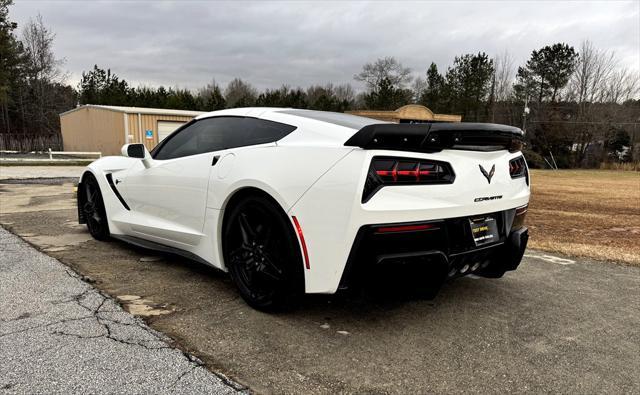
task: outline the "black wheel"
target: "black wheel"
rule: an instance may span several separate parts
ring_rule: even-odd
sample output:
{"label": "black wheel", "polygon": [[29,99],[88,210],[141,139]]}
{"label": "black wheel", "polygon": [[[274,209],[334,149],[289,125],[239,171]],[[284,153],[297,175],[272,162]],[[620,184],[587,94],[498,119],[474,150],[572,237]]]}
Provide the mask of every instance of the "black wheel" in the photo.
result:
{"label": "black wheel", "polygon": [[79,201],[89,232],[95,239],[103,241],[108,239],[110,235],[104,203],[98,183],[93,174],[87,174],[82,182],[83,192],[82,197]]}
{"label": "black wheel", "polygon": [[271,311],[278,310],[291,305],[302,291],[304,285],[302,260],[296,236],[287,217],[277,204],[267,197],[257,195],[244,197],[230,208],[225,217],[223,239],[223,255],[231,277],[244,300],[254,308]]}

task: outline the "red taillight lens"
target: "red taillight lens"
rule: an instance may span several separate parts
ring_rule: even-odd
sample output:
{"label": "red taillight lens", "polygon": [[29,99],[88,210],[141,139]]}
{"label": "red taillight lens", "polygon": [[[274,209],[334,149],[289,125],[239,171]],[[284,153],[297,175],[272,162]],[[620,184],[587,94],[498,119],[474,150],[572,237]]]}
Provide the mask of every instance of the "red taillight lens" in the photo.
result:
{"label": "red taillight lens", "polygon": [[528,186],[529,184],[529,177],[526,162],[523,156],[518,157],[513,159],[509,161],[509,172],[512,179],[524,177]]}
{"label": "red taillight lens", "polygon": [[452,183],[455,177],[454,173],[450,165],[445,162],[418,159],[379,157],[374,157],[371,163],[364,190],[362,201],[366,203],[381,187],[389,185],[436,184],[448,184]]}
{"label": "red taillight lens", "polygon": [[407,232],[411,232],[429,230],[436,230],[440,228],[434,225],[428,224],[416,224],[414,225],[400,225],[392,226],[378,227],[376,230],[377,233],[390,233]]}
{"label": "red taillight lens", "polygon": [[509,165],[509,171],[512,179],[513,178],[517,178],[522,177],[526,175],[526,165],[523,157],[521,156],[514,159],[510,160]]}
{"label": "red taillight lens", "polygon": [[448,163],[422,160],[388,159],[378,159],[374,158],[371,165],[377,176],[386,184],[392,184],[396,183],[400,184],[423,183],[448,183],[452,181],[453,177],[453,173]]}

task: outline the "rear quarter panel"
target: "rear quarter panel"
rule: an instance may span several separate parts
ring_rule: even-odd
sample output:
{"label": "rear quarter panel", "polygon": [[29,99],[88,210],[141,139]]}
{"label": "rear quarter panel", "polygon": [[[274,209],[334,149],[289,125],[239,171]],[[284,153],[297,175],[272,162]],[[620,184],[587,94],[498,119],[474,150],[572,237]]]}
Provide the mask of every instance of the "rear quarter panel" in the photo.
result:
{"label": "rear quarter panel", "polygon": [[[525,178],[511,179],[508,168],[508,161],[522,154],[505,151],[481,152],[447,150],[439,153],[427,154],[392,151],[377,151],[356,149],[342,160],[313,185],[289,212],[297,216],[303,229],[309,253],[311,269],[306,271],[306,291],[310,293],[332,293],[336,291],[357,232],[362,225],[397,223],[449,218],[495,212],[528,204],[530,191]],[[366,203],[361,202],[365,179],[371,160],[375,156],[386,156],[429,159],[450,162],[456,175],[455,183],[447,185],[416,185],[383,187]],[[479,164],[488,170],[495,164],[496,170],[490,184],[481,172]],[[476,202],[475,198],[501,195],[500,199]]]}

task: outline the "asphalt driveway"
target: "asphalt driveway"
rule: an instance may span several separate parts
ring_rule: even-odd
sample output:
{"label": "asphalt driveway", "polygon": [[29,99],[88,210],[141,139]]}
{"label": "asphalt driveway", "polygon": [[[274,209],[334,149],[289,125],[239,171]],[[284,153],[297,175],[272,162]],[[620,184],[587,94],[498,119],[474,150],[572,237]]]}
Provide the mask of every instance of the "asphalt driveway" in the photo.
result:
{"label": "asphalt driveway", "polygon": [[95,242],[76,221],[71,179],[34,184],[0,184],[0,224],[90,279],[95,287],[116,298],[129,311],[144,318],[150,327],[171,337],[187,351],[199,357],[211,371],[224,373],[255,391],[266,393],[431,393],[490,392],[640,393],[640,268],[565,257],[555,257],[531,250],[518,270],[498,280],[468,277],[449,283],[432,302],[381,292],[351,297],[307,297],[296,311],[271,316],[251,309],[244,304],[225,275],[182,258],[169,255],[159,255],[118,242]]}
{"label": "asphalt driveway", "polygon": [[0,228],[0,285],[0,392],[41,394],[50,393],[170,393],[183,392],[209,394],[233,394],[244,392],[241,387],[208,371],[200,360],[174,347],[170,338],[150,328],[140,319],[124,311],[118,303],[89,284],[81,277],[56,260],[38,251],[16,236]]}

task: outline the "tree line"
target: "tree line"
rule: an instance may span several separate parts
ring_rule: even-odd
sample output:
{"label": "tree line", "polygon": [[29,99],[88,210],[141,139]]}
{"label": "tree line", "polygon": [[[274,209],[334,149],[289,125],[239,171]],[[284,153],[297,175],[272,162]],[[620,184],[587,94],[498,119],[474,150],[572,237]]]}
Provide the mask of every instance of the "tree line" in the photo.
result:
{"label": "tree line", "polygon": [[9,19],[7,10],[12,0],[0,0],[0,123],[2,135],[0,142],[0,148],[15,148],[28,150],[35,146],[53,144],[53,148],[59,148],[61,141],[58,114],[73,107],[76,102],[76,90],[65,83],[66,76],[61,70],[64,60],[55,57],[52,50],[53,41],[55,36],[44,24],[40,16],[29,21],[23,28],[19,40],[16,35],[17,24]]}
{"label": "tree line", "polygon": [[67,76],[62,72],[64,60],[55,57],[52,47],[55,36],[44,24],[40,16],[28,22],[20,32],[7,15],[11,0],[0,0],[0,121],[3,137],[0,141],[0,148],[18,147],[22,149],[46,148],[38,145],[60,143],[59,114],[80,104],[97,104],[209,111],[244,106],[292,107],[341,112],[360,109],[393,110],[410,103],[423,104],[436,113],[459,114],[467,122],[493,122],[519,126],[527,131],[527,159],[533,167],[592,167],[604,162],[638,161],[640,156],[633,148],[639,142],[640,102],[640,83],[638,72],[622,67],[614,52],[597,48],[590,41],[583,41],[577,49],[565,43],[556,43],[534,50],[524,64],[516,66],[514,57],[506,51],[493,57],[481,52],[456,56],[450,66],[442,71],[432,62],[420,76],[393,57],[385,57],[366,64],[352,77],[365,87],[360,93],[350,84],[323,84],[304,88],[285,85],[275,89],[258,90],[250,82],[237,78],[222,86],[213,81],[196,90],[167,87],[134,86],[110,70],[96,65],[82,74],[79,84],[75,88],[65,83]]}

